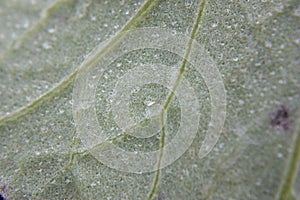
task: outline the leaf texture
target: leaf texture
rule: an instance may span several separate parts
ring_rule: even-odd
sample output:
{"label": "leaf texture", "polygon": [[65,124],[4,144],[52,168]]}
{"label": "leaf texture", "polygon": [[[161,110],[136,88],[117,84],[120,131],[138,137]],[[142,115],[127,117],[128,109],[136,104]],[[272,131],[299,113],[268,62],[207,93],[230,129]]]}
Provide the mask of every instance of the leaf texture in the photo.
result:
{"label": "leaf texture", "polygon": [[[300,4],[298,0],[268,1],[204,1],[159,1],[105,1],[87,0],[27,1],[0,1],[0,136],[2,143],[0,147],[0,194],[7,199],[300,199],[299,163],[300,83],[300,27],[299,22]],[[122,77],[129,77],[142,66],[160,66],[178,66],[179,72],[174,70],[174,84],[169,87],[176,89],[185,79],[193,89],[200,109],[197,135],[182,156],[171,164],[152,172],[138,173],[124,172],[108,166],[97,158],[94,153],[102,144],[92,137],[96,144],[87,145],[79,133],[74,110],[74,92],[81,74],[98,65],[100,79],[92,86],[95,90],[95,112],[98,121],[109,142],[129,152],[142,152],[159,151],[158,167],[166,156],[161,148],[168,145],[182,125],[180,120],[184,114],[181,104],[187,105],[192,113],[197,111],[187,101],[182,102],[178,95],[169,92],[167,87],[154,83],[134,88],[129,95],[129,115],[124,117],[142,123],[141,128],[149,124],[147,110],[160,103],[168,120],[160,122],[166,127],[159,134],[146,138],[135,137],[129,134],[123,134],[113,114],[114,91]],[[205,53],[198,56],[209,66],[211,57],[219,72],[226,90],[226,120],[220,136],[210,153],[202,158],[199,152],[210,126],[212,98],[206,79],[189,61],[195,41],[201,44]],[[99,64],[108,55],[117,55],[117,47],[130,37],[125,31],[151,27],[171,30],[174,35],[182,34],[190,38],[182,50],[185,56],[181,57],[173,52],[150,48],[138,49],[123,54],[104,67]],[[90,124],[88,117],[82,124]],[[139,77],[147,77],[141,72]]]}

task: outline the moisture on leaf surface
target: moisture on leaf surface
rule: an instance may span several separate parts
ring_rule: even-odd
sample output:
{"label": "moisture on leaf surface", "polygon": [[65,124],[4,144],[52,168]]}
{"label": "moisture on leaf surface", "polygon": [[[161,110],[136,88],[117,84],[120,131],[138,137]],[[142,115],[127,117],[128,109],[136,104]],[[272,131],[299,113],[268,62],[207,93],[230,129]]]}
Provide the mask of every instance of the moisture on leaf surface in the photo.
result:
{"label": "moisture on leaf surface", "polygon": [[107,1],[93,0],[59,0],[53,1],[5,0],[0,3],[0,199],[300,199],[300,77],[300,2],[296,0],[253,0],[249,1],[197,0],[164,1],[160,0]]}

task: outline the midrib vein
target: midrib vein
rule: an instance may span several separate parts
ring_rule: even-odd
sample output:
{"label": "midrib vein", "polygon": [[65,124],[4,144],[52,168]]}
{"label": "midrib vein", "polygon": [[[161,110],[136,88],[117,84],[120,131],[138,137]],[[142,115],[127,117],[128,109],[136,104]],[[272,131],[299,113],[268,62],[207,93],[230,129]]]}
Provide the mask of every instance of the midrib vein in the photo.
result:
{"label": "midrib vein", "polygon": [[164,118],[165,114],[167,111],[175,95],[172,91],[176,91],[177,88],[183,76],[187,64],[187,60],[191,52],[193,41],[194,40],[196,35],[199,30],[199,24],[200,24],[203,13],[205,6],[206,2],[205,0],[200,3],[198,10],[198,14],[193,26],[190,39],[188,43],[187,48],[183,62],[179,70],[179,73],[172,88],[172,90],[167,99],[163,107],[161,114],[161,122],[162,126],[160,146],[160,152],[156,174],[154,179],[153,186],[149,195],[148,200],[152,200],[157,192],[161,173],[161,168],[160,170],[162,160],[163,158],[163,154],[165,143],[165,128],[164,123],[165,125]]}
{"label": "midrib vein", "polygon": [[293,139],[294,143],[293,144],[292,149],[288,158],[286,169],[283,175],[282,181],[280,186],[279,191],[276,196],[276,199],[279,200],[293,199],[293,195],[292,193],[295,180],[297,176],[299,166],[300,156],[300,119],[298,116],[298,119],[294,121],[296,122],[297,126],[294,133],[295,135]]}
{"label": "midrib vein", "polygon": [[98,46],[91,51],[91,55],[85,60],[83,62],[80,66],[67,76],[59,82],[59,84],[55,86],[51,89],[46,92],[38,98],[25,106],[1,118],[0,119],[0,125],[4,124],[8,122],[16,119],[24,115],[39,105],[51,98],[56,94],[60,92],[64,89],[68,87],[70,83],[71,83],[75,80],[77,75],[81,70],[86,68],[90,66],[99,60],[107,52],[112,49],[120,42],[121,38],[125,36],[123,32],[127,31],[134,27],[142,20],[144,15],[145,15],[156,5],[159,0],[147,0],[141,7],[133,17],[127,22],[119,32],[117,32],[115,36],[110,39],[108,43],[105,44],[102,48],[98,49]]}

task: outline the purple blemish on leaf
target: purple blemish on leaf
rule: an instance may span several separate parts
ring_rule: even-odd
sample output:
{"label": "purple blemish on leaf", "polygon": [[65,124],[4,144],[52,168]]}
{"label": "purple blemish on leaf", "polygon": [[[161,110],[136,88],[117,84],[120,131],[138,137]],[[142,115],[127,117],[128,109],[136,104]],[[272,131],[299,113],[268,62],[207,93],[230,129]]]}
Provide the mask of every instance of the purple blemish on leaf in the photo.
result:
{"label": "purple blemish on leaf", "polygon": [[286,131],[289,131],[291,128],[291,117],[288,109],[283,105],[282,105],[274,111],[271,115],[270,126],[274,129]]}

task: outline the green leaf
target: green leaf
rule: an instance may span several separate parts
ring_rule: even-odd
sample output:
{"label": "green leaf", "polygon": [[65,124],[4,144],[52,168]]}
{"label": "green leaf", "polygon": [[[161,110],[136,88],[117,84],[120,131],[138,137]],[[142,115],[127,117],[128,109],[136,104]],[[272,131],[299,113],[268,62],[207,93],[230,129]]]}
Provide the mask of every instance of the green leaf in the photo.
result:
{"label": "green leaf", "polygon": [[[299,22],[300,4],[298,0],[252,1],[159,1],[95,1],[91,0],[23,1],[0,1],[0,139],[0,194],[8,199],[300,199],[299,157],[300,153],[300,78],[300,27]],[[181,131],[183,126],[192,127],[196,125],[198,129],[191,143],[185,148],[179,146],[173,151],[184,151],[176,159],[169,163],[173,152],[165,150],[170,142],[179,137],[183,142],[193,134],[188,131]],[[155,162],[149,158],[145,165],[156,166],[155,170],[129,170],[130,166],[134,166],[138,152],[154,152],[158,152]],[[216,129],[216,123],[222,124],[222,103],[226,101],[226,120],[221,134],[211,138],[210,130]],[[210,139],[217,141],[205,156],[201,150]],[[123,157],[110,149],[112,145],[125,151],[133,157]],[[214,94],[222,94],[222,85],[226,88],[226,99],[217,99]],[[139,37],[134,30],[143,30],[146,37]],[[217,116],[220,121],[213,121],[215,109],[220,111]],[[128,107],[126,113],[121,107],[117,107],[118,103]],[[166,86],[158,81],[174,81]],[[84,79],[85,75],[93,77],[94,73],[97,79]],[[84,94],[93,94],[91,99],[85,99]],[[154,82],[142,85],[150,77]],[[91,120],[95,114],[96,129]]]}

